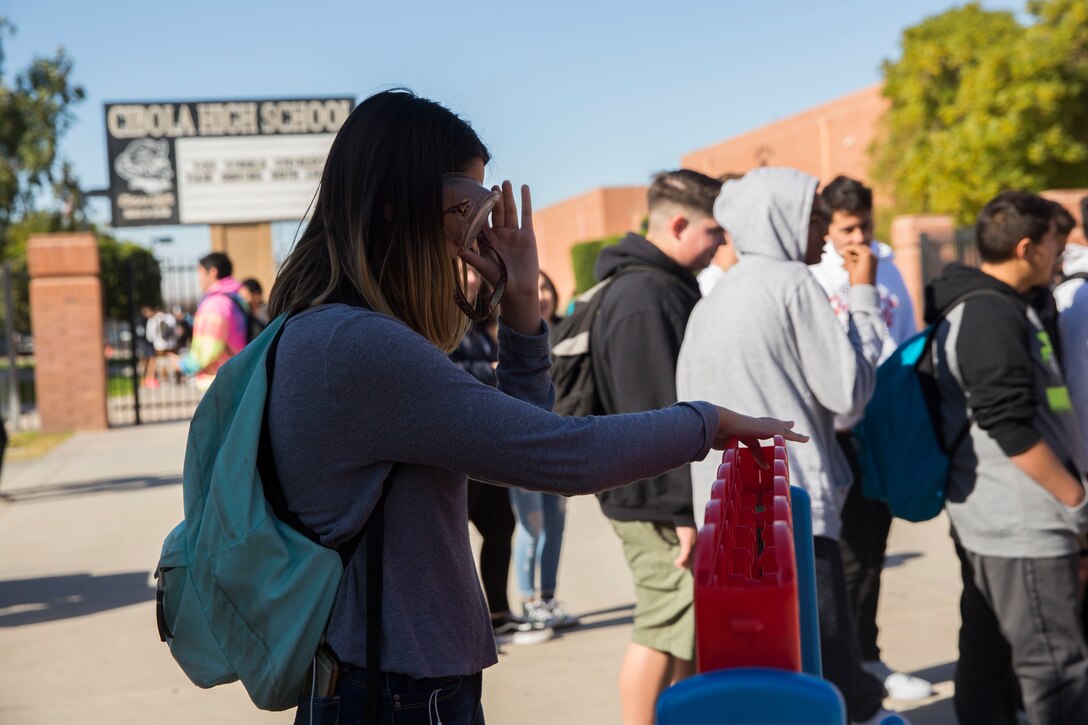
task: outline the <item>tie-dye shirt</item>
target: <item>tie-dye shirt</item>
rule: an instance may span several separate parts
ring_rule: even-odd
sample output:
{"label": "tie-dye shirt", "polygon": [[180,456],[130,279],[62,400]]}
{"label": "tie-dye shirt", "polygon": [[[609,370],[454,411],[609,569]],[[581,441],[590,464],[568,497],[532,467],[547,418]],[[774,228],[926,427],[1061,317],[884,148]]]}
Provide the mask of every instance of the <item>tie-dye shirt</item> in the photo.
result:
{"label": "tie-dye shirt", "polygon": [[244,347],[247,341],[246,318],[239,306],[231,299],[231,295],[240,300],[238,295],[241,284],[231,276],[217,281],[207,289],[197,309],[194,319],[193,337],[189,352],[180,360],[180,369],[186,375],[195,376],[198,387],[205,389],[209,386],[219,368]]}

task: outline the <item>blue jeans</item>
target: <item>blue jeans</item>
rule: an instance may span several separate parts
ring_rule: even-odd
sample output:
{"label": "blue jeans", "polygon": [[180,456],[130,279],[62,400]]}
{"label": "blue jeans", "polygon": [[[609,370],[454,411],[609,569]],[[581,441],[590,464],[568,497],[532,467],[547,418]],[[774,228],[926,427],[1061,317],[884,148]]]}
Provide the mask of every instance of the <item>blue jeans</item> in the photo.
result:
{"label": "blue jeans", "polygon": [[540,592],[547,596],[553,596],[556,589],[556,581],[565,524],[566,498],[558,495],[510,488],[510,495],[518,519],[514,550],[514,562],[519,592],[522,597],[528,599],[536,595],[535,577],[538,560],[540,572]]}
{"label": "blue jeans", "polygon": [[[485,725],[481,700],[482,675],[478,673],[470,676],[415,679],[399,674],[382,674],[383,685],[379,700],[379,724],[384,725],[432,725],[440,720],[445,725]],[[300,697],[294,725],[369,725],[365,718],[366,688],[366,670],[345,664],[342,668],[335,697],[324,698]]]}

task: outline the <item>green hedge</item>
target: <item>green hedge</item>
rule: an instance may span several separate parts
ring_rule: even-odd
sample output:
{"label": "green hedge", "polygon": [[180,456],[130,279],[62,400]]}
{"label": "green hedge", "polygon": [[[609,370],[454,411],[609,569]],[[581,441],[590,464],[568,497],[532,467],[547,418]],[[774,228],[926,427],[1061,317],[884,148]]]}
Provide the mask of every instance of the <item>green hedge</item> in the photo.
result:
{"label": "green hedge", "polygon": [[571,258],[575,281],[575,296],[595,286],[599,281],[594,274],[594,268],[598,255],[603,248],[618,243],[623,235],[617,235],[602,239],[584,242],[576,244],[571,248]]}

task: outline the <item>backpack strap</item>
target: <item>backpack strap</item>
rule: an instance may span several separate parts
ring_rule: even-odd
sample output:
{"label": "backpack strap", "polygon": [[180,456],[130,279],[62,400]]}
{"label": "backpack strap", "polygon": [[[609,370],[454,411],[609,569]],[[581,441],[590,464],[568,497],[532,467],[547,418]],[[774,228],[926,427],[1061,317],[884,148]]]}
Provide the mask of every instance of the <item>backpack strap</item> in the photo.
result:
{"label": "backpack strap", "polygon": [[367,551],[366,600],[367,604],[366,627],[367,636],[366,645],[366,704],[367,722],[377,723],[379,716],[379,693],[381,685],[380,650],[381,646],[383,581],[384,525],[384,501],[389,478],[383,484],[383,491],[364,528],[367,532]]}
{"label": "backpack strap", "polygon": [[[366,540],[367,572],[366,591],[367,613],[366,673],[367,683],[366,700],[367,722],[377,722],[381,679],[380,656],[382,609],[384,535],[384,503],[399,463],[394,464],[382,485],[382,491],[366,523],[354,536],[336,548],[343,565],[347,567],[362,542]],[[269,406],[276,354],[282,333],[286,325],[286,320],[274,337],[266,356],[266,368],[268,387],[258,449],[257,464],[265,494],[277,518],[316,543],[321,544],[320,537],[288,509],[282,487],[275,468],[269,428]]]}
{"label": "backpack strap", "polygon": [[[931,387],[927,394],[934,402],[939,400],[935,381],[936,375],[932,354],[932,347],[939,325],[954,309],[972,298],[986,296],[1006,298],[1008,295],[996,289],[984,287],[966,292],[956,297],[932,323],[926,338],[924,350],[919,359],[918,369],[932,380]],[[953,458],[969,433],[972,421],[969,414],[967,420],[957,433],[946,453],[949,458]],[[935,431],[938,442],[944,447],[943,425],[938,402],[931,405],[931,418],[934,422]]]}

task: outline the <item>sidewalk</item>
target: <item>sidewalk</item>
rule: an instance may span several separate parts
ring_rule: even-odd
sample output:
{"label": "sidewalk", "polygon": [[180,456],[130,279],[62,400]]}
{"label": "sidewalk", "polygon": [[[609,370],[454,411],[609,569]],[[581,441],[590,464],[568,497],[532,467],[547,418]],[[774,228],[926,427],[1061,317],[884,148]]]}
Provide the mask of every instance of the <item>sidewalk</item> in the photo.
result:
{"label": "sidewalk", "polygon": [[[289,723],[293,714],[257,712],[238,684],[201,691],[189,682],[157,638],[150,576],[164,536],[182,516],[180,477],[188,423],[169,423],[74,435],[40,460],[6,465],[0,492],[11,498],[0,501],[0,720],[7,725],[62,722],[95,723]],[[484,703],[490,723],[618,723],[616,677],[629,633],[633,593],[619,545],[593,497],[571,499],[558,594],[573,613],[583,615],[583,625],[549,642],[534,647],[507,647],[498,665],[485,672]],[[923,525],[894,525],[880,614],[883,653],[890,664],[936,681],[939,694],[910,713],[916,725],[955,723],[949,699],[958,620],[958,568],[943,518]]]}

